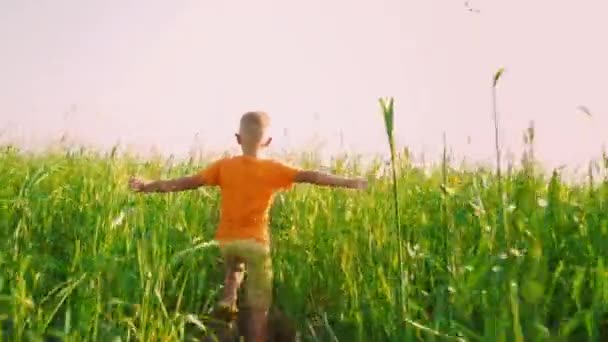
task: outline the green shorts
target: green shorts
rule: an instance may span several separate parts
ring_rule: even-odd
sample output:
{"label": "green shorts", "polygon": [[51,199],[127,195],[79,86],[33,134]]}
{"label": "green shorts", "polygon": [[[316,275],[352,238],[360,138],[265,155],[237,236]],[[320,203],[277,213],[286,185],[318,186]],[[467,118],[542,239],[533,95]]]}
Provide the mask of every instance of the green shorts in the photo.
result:
{"label": "green shorts", "polygon": [[266,246],[254,240],[234,240],[236,241],[222,242],[220,244],[221,252],[227,263],[228,269],[240,269],[245,270],[247,274],[246,287],[246,298],[249,305],[254,308],[269,308],[272,300],[272,265],[270,253],[270,249]]}

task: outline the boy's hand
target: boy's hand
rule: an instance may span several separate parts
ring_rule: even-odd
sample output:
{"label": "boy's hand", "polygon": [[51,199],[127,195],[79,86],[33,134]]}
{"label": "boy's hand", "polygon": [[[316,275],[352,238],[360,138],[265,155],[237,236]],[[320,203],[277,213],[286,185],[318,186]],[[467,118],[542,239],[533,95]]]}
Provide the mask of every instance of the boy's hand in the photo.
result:
{"label": "boy's hand", "polygon": [[365,179],[359,178],[355,178],[357,179],[351,179],[349,182],[349,187],[353,189],[362,190],[366,189],[368,185],[368,181]]}
{"label": "boy's hand", "polygon": [[145,182],[144,182],[141,180],[131,177],[129,180],[129,185],[132,191],[137,192],[143,192],[145,187]]}

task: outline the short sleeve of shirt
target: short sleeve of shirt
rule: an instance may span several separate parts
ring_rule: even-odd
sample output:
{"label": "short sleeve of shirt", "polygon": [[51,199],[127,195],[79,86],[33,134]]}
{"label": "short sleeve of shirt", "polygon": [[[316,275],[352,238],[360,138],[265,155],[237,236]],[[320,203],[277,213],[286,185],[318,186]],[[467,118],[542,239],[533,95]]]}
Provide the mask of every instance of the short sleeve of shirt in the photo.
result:
{"label": "short sleeve of shirt", "polygon": [[197,174],[198,179],[202,181],[204,184],[212,186],[220,185],[220,167],[222,160],[219,160],[212,163]]}
{"label": "short sleeve of shirt", "polygon": [[274,161],[270,163],[270,172],[272,182],[275,187],[281,189],[289,189],[293,184],[296,176],[300,170],[298,168],[284,164],[279,162]]}

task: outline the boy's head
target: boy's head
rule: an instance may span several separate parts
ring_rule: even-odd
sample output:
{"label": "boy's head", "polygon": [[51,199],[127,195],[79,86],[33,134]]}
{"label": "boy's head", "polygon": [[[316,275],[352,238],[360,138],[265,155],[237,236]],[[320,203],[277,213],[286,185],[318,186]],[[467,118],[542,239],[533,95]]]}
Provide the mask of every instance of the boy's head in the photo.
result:
{"label": "boy's head", "polygon": [[273,139],[268,136],[268,128],[270,124],[270,119],[267,113],[260,111],[246,112],[241,118],[240,122],[239,133],[235,134],[237,141],[242,147],[245,150],[259,149],[260,148],[267,147]]}

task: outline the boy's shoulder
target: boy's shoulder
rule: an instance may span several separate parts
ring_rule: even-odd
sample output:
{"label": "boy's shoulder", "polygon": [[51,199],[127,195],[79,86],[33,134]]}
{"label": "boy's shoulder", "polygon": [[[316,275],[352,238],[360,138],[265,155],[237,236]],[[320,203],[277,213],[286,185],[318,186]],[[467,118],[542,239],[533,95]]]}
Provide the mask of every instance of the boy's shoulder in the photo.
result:
{"label": "boy's shoulder", "polygon": [[231,166],[238,167],[242,167],[242,161],[247,159],[247,165],[252,161],[259,166],[266,168],[275,169],[299,169],[288,161],[273,157],[255,158],[251,158],[240,155],[227,155],[225,156],[219,157],[213,160],[209,165],[213,165],[231,167]]}
{"label": "boy's shoulder", "polygon": [[261,162],[270,166],[279,167],[293,167],[293,165],[289,162],[278,158],[270,157],[268,158],[260,159]]}
{"label": "boy's shoulder", "polygon": [[219,164],[228,163],[236,160],[240,158],[242,156],[238,155],[233,155],[225,154],[218,157],[212,159],[211,163],[214,164]]}

